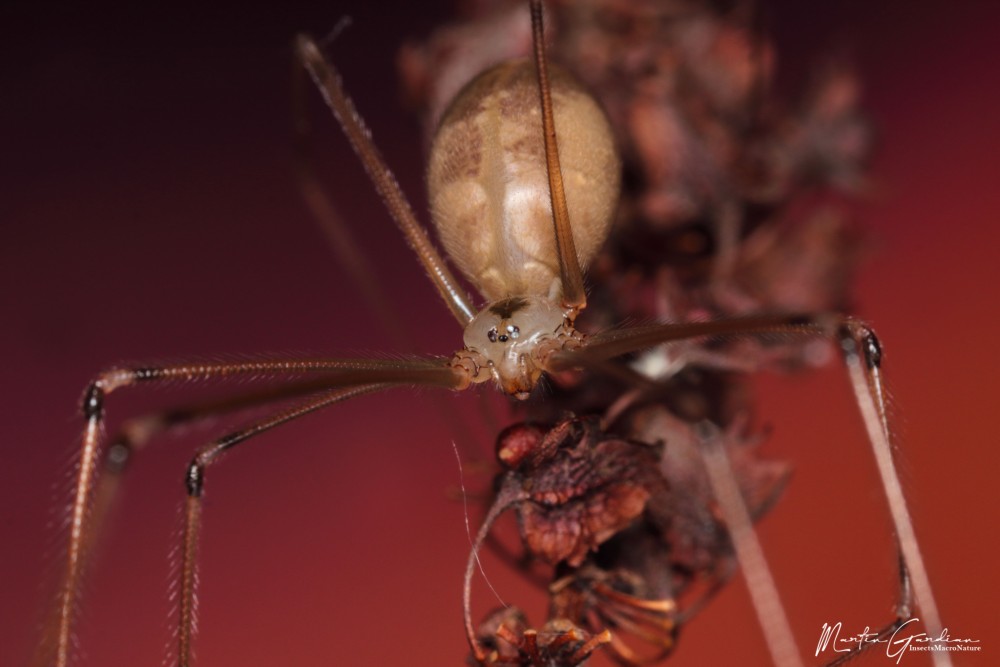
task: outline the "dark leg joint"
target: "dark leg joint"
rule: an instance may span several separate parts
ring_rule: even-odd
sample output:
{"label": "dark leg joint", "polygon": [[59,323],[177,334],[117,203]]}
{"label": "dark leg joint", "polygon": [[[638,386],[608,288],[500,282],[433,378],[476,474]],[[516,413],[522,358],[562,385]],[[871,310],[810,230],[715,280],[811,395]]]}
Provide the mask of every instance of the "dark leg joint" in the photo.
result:
{"label": "dark leg joint", "polygon": [[868,369],[873,370],[879,369],[881,365],[882,355],[881,345],[873,330],[863,324],[849,321],[840,326],[837,334],[845,357],[849,358],[858,356],[860,350],[864,355],[864,360]]}
{"label": "dark leg joint", "polygon": [[96,382],[90,385],[85,392],[82,404],[82,411],[86,419],[98,419],[102,416],[105,392]]}
{"label": "dark leg joint", "polygon": [[869,328],[863,325],[862,330],[862,345],[864,350],[866,363],[869,369],[877,369],[881,367],[882,351],[880,343],[874,332]]}
{"label": "dark leg joint", "polygon": [[185,483],[189,497],[200,497],[203,491],[204,477],[204,467],[200,461],[200,457],[196,457],[190,464],[185,475]]}

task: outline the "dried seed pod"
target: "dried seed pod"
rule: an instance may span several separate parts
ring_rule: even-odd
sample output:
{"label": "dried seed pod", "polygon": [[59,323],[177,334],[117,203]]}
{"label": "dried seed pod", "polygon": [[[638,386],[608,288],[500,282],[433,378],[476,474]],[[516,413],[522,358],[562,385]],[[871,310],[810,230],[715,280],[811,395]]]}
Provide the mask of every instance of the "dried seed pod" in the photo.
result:
{"label": "dried seed pod", "polygon": [[[530,628],[522,611],[514,607],[506,607],[491,613],[479,627],[477,634],[480,645],[490,652],[486,659],[488,664],[522,665],[526,667],[576,667],[583,664],[593,652],[611,640],[607,631],[591,634],[565,619],[555,619],[548,622],[539,630]],[[474,657],[470,663],[476,664]]]}
{"label": "dried seed pod", "polygon": [[[516,506],[521,535],[527,549],[532,555],[554,565],[563,562],[575,567],[602,543],[627,526],[643,512],[650,497],[663,491],[665,482],[658,470],[659,453],[657,448],[601,433],[594,420],[569,419],[560,423],[540,437],[538,432],[517,426],[503,433],[497,441],[501,459],[516,460],[517,467],[505,474],[502,485],[519,489],[528,499]],[[519,452],[515,458],[509,455],[513,451]]]}

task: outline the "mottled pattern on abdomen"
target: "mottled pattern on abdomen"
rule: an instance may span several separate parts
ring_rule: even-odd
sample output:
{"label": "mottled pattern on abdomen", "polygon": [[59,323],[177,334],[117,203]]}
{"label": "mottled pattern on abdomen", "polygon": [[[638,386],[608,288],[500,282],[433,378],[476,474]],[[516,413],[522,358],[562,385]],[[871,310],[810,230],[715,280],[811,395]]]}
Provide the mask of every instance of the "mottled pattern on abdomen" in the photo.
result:
{"label": "mottled pattern on abdomen", "polygon": [[[428,183],[432,217],[446,252],[489,302],[510,295],[558,296],[560,288],[542,130],[538,86],[533,61],[520,60],[504,63],[481,74],[462,91],[445,114],[431,148]],[[618,198],[620,164],[605,115],[593,99],[563,69],[550,65],[550,77],[562,174],[578,258],[585,268],[605,239]]]}

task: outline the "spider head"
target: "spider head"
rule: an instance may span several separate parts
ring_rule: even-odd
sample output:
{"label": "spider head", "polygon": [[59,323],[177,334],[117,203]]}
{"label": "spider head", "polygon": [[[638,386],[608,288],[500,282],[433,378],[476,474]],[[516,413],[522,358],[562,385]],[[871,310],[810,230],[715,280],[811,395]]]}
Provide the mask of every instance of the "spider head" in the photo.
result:
{"label": "spider head", "polygon": [[537,356],[541,342],[553,340],[568,328],[565,311],[552,300],[536,296],[522,297],[508,297],[488,304],[465,328],[464,341],[467,350],[478,353],[485,361],[493,377],[504,392],[521,400],[527,399],[543,372]]}

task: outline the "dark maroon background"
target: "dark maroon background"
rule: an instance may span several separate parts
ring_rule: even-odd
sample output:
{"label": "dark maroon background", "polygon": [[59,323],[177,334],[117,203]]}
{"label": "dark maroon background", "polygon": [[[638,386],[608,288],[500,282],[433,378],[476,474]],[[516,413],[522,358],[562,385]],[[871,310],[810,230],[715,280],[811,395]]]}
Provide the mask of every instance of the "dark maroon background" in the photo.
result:
{"label": "dark maroon background", "polygon": [[[0,268],[3,417],[0,435],[0,665],[27,662],[62,541],[53,521],[68,498],[68,476],[80,425],[76,410],[80,391],[97,369],[122,360],[170,360],[205,354],[302,351],[352,355],[390,349],[301,205],[292,176],[288,44],[297,30],[326,31],[347,11],[356,21],[331,52],[418,212],[425,209],[416,122],[398,102],[393,56],[404,37],[423,35],[447,13],[438,3],[418,17],[416,10],[329,3],[318,7],[212,3],[212,8],[4,8],[0,122],[3,127]],[[1000,648],[996,609],[997,469],[996,247],[1000,236],[1000,190],[997,186],[1000,105],[995,40],[1000,11],[990,3],[823,3],[786,2],[771,8],[782,71],[799,73],[829,46],[849,45],[866,83],[866,100],[880,129],[875,188],[866,216],[876,242],[857,292],[860,313],[874,322],[885,343],[887,370],[901,433],[908,493],[942,612],[953,636],[981,639],[984,652],[957,664],[990,665]],[[209,476],[202,564],[200,665],[461,664],[466,648],[460,622],[461,577],[468,546],[461,504],[445,497],[460,481],[449,431],[428,396],[399,391],[305,419],[231,457]],[[795,461],[794,483],[760,531],[803,652],[811,655],[822,622],[841,620],[854,631],[890,618],[894,568],[886,512],[842,373],[832,369],[805,378],[764,378],[761,417],[776,428],[768,453]],[[169,557],[179,525],[181,475],[198,437],[162,443],[137,460],[87,588],[80,638],[89,665],[158,664],[169,633]],[[447,354],[459,344],[460,333],[423,278],[331,121],[313,107],[317,138],[335,198],[393,290],[415,349]],[[742,583],[737,582],[685,630],[672,665],[766,664],[763,645]],[[542,603],[489,559],[486,568],[502,596],[541,618]],[[183,391],[110,399],[111,416],[187,394]],[[448,397],[445,404],[475,416],[475,400]],[[477,614],[491,604],[488,590],[476,587]],[[466,471],[470,487],[481,488],[483,478]],[[911,654],[901,664],[929,664]],[[875,654],[865,664],[889,664]]]}

